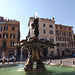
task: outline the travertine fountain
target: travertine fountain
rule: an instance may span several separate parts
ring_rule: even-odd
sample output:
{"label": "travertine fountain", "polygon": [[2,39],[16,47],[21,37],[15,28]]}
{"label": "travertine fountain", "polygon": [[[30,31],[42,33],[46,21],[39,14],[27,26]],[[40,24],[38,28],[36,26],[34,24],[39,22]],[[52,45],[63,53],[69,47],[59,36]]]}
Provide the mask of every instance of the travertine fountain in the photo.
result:
{"label": "travertine fountain", "polygon": [[[44,63],[40,60],[40,56],[41,56],[40,52],[41,52],[43,48],[47,48],[54,45],[51,43],[49,42],[51,41],[45,40],[46,41],[41,40],[38,38],[39,32],[39,18],[37,15],[34,19],[32,24],[31,25],[34,32],[34,36],[30,38],[27,38],[23,45],[23,47],[27,48],[28,52],[28,57],[27,61],[25,65],[25,71],[38,70],[43,70],[44,72],[45,68]],[[33,68],[33,64],[35,60],[36,64],[36,68]]]}

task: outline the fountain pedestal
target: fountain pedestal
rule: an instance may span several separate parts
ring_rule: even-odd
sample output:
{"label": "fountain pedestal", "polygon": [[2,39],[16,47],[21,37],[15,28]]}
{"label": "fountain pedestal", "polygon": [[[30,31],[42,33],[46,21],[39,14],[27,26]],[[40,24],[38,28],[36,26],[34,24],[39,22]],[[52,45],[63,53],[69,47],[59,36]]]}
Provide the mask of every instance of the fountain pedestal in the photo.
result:
{"label": "fountain pedestal", "polygon": [[39,60],[38,62],[37,60],[37,63],[36,70],[40,70],[44,71],[45,70],[44,63],[41,63],[43,62]]}
{"label": "fountain pedestal", "polygon": [[26,71],[30,71],[33,70],[33,63],[32,62],[28,62],[25,66],[24,70]]}
{"label": "fountain pedestal", "polygon": [[38,62],[37,60],[37,63],[36,66],[37,64],[36,68],[33,68],[33,62],[29,63],[25,65],[25,69],[23,70],[28,71],[37,70],[44,71],[45,70],[44,63],[41,63],[43,62],[39,60]]}
{"label": "fountain pedestal", "polygon": [[[36,70],[45,70],[44,63],[43,64],[41,60],[40,59],[40,54],[42,45],[43,46],[40,40],[35,37],[32,39],[33,40],[27,43],[25,43],[25,47],[27,47],[29,52],[28,53],[28,57],[27,61],[25,65],[25,71]],[[34,70],[33,66],[33,62],[36,61],[36,68]]]}

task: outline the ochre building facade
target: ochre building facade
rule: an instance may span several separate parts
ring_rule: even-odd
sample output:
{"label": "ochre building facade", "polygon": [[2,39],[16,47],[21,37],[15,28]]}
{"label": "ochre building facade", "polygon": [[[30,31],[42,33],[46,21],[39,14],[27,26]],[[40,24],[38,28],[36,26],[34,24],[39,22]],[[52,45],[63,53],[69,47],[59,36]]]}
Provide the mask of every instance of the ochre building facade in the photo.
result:
{"label": "ochre building facade", "polygon": [[5,19],[3,18],[5,17],[0,17],[0,55],[4,56],[11,55],[16,55],[17,51],[17,47],[13,45],[16,43],[20,40],[20,22],[19,21],[11,20],[7,19],[9,20]]}

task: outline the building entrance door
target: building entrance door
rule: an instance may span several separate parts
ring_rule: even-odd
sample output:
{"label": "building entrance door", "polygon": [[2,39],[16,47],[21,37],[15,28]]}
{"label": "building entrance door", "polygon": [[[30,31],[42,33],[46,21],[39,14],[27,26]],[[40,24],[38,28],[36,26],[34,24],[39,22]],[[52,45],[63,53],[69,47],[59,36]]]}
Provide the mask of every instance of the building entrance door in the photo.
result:
{"label": "building entrance door", "polygon": [[66,55],[65,54],[65,51],[62,51],[62,56]]}

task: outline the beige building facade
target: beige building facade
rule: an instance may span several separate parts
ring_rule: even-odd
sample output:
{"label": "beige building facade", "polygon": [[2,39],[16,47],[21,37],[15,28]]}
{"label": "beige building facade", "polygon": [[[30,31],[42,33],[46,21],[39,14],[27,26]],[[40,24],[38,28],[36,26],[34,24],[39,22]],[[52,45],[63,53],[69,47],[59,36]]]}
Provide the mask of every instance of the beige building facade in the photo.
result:
{"label": "beige building facade", "polygon": [[[73,27],[61,25],[55,24],[55,22],[54,18],[51,19],[39,18],[39,34],[38,38],[41,39],[49,40],[50,42],[57,45],[58,46],[51,47],[46,50],[48,51],[47,54],[48,52],[47,56],[62,56],[67,55],[68,52],[71,48],[74,48],[74,44],[73,31],[72,27],[73,29]],[[28,25],[29,27],[29,33],[30,37],[33,37],[34,35],[33,31],[34,31],[32,28],[31,24],[33,23],[34,17],[30,17]],[[69,47],[70,49],[68,49]]]}

